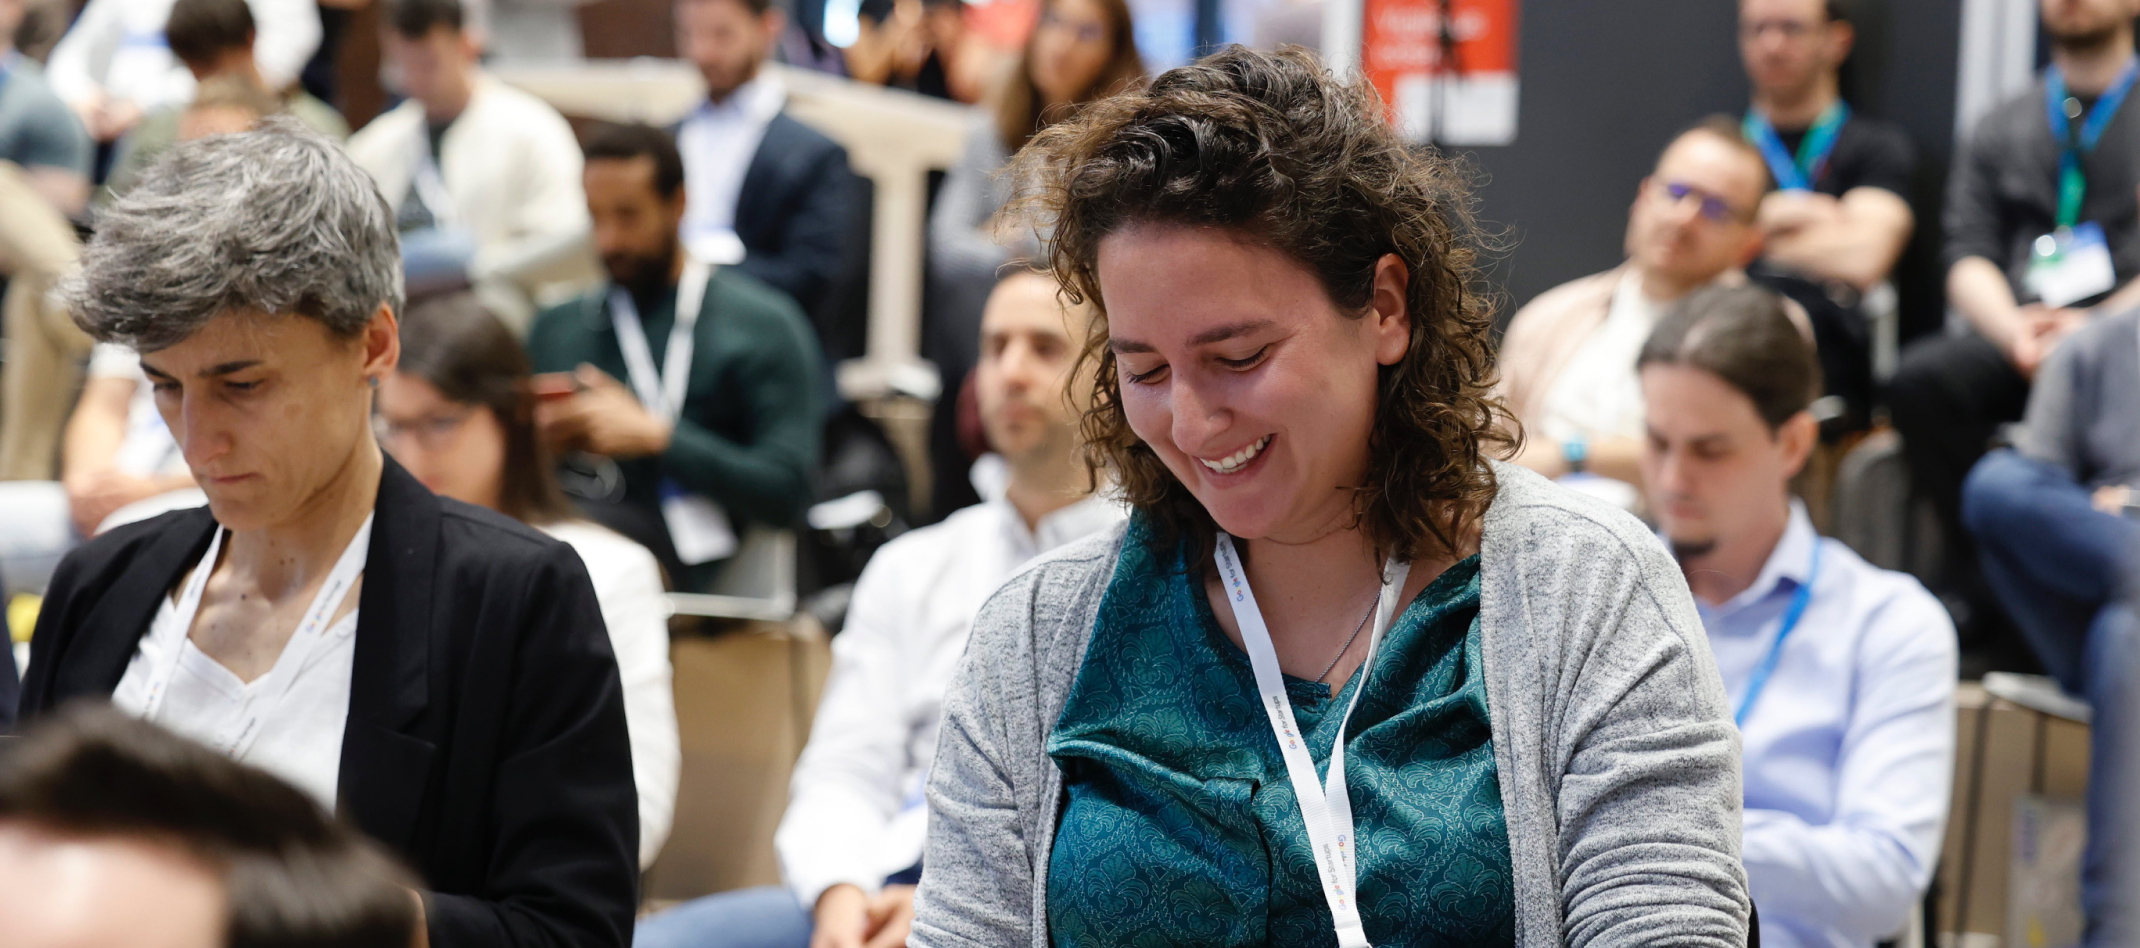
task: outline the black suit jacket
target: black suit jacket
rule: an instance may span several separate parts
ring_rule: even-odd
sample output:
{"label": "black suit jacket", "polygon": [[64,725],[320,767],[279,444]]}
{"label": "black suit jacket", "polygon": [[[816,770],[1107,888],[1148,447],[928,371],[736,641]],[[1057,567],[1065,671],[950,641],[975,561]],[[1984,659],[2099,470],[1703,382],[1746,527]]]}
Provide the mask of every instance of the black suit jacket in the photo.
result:
{"label": "black suit jacket", "polygon": [[771,120],[744,174],[734,215],[734,228],[747,253],[737,268],[788,293],[815,319],[824,307],[833,289],[845,278],[856,228],[859,188],[842,147],[782,111]]}
{"label": "black suit jacket", "polygon": [[[343,738],[337,797],[340,815],[396,852],[422,875],[430,940],[435,946],[627,946],[637,899],[637,811],[621,689],[606,630],[585,568],[569,546],[491,511],[434,496],[389,458],[379,491],[359,607],[348,718]],[[215,525],[208,509],[196,507],[116,529],[69,554],[54,575],[37,625],[21,708],[26,721],[77,698],[109,698],[167,594],[205,552]]]}

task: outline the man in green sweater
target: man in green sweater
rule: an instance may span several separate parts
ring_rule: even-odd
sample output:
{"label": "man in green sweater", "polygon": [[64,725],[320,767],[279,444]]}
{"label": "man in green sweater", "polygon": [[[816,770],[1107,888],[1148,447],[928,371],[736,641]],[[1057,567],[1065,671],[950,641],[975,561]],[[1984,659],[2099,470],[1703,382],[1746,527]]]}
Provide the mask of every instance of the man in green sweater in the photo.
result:
{"label": "man in green sweater", "polygon": [[541,399],[537,420],[545,440],[562,455],[591,455],[599,476],[613,467],[617,475],[580,478],[583,505],[593,518],[652,549],[679,589],[701,589],[712,579],[747,522],[784,526],[796,522],[811,499],[810,476],[818,460],[821,423],[819,351],[805,318],[790,298],[747,275],[688,257],[677,234],[686,203],[681,158],[668,134],[642,124],[602,128],[586,143],[584,182],[597,247],[611,280],[596,292],[537,315],[527,343]]}

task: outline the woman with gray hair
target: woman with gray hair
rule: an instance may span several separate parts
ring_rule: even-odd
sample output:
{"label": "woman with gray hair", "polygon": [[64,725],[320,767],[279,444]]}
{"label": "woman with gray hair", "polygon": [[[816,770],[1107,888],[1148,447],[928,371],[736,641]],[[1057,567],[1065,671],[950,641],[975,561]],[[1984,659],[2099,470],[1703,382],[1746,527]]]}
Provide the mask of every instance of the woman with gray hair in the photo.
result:
{"label": "woman with gray hair", "polygon": [[76,698],[99,698],[289,780],[406,859],[425,879],[419,945],[626,945],[636,897],[636,801],[618,673],[591,584],[572,548],[498,514],[435,496],[379,450],[371,422],[374,386],[397,367],[401,284],[392,218],[371,180],[326,139],[280,119],[258,130],[180,145],[105,213],[71,291],[78,321],[92,336],[137,348],[158,406],[210,504],[114,530],[79,548],[58,567],[37,624],[22,712],[33,718]]}

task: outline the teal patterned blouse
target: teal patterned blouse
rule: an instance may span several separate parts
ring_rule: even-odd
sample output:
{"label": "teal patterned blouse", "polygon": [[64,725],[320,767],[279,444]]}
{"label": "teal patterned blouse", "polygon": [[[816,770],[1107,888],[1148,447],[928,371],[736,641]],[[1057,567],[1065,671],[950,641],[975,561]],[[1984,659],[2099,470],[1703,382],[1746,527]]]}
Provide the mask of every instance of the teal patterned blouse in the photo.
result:
{"label": "teal patterned blouse", "polygon": [[[1064,770],[1067,798],[1052,849],[1046,892],[1048,924],[1056,948],[1127,948],[1131,946],[1331,946],[1337,943],[1296,799],[1258,696],[1249,659],[1218,627],[1204,593],[1201,571],[1184,567],[1186,546],[1155,555],[1146,522],[1134,518],[1088,650],[1046,749]],[[1478,558],[1474,555],[1434,579],[1395,619],[1374,660],[1373,679],[1348,728],[1347,767],[1357,843],[1357,892],[1366,935],[1377,946],[1505,946],[1514,941],[1512,865],[1491,735],[1478,628]],[[1287,676],[1289,696],[1319,772],[1323,771],[1357,673],[1343,691]]]}

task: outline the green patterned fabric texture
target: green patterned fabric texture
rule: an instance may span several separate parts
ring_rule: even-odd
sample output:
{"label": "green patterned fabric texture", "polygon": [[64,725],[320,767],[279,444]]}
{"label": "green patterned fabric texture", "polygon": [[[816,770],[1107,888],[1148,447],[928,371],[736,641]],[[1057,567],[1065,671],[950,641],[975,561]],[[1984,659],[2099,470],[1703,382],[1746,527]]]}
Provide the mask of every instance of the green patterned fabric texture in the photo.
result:
{"label": "green patterned fabric texture", "polygon": [[[1186,567],[1186,545],[1155,554],[1142,516],[1132,521],[1087,653],[1046,749],[1064,770],[1067,797],[1050,859],[1045,908],[1056,948],[1152,946],[1331,946],[1337,943],[1303,822],[1245,653],[1224,636],[1204,595],[1201,568]],[[1357,892],[1366,935],[1377,946],[1505,946],[1515,940],[1511,858],[1491,735],[1478,628],[1479,560],[1473,555],[1434,580],[1395,619],[1374,660],[1370,683],[1348,727],[1347,766],[1357,845]],[[1286,676],[1289,695],[1319,772],[1323,772],[1357,673],[1335,697],[1325,685]]]}

